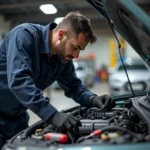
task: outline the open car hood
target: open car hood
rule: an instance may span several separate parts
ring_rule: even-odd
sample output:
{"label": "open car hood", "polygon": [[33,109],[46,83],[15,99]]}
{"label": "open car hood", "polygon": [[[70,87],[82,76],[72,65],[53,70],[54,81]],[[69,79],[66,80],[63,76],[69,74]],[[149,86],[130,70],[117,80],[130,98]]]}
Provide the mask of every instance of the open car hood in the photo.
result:
{"label": "open car hood", "polygon": [[137,4],[136,4],[131,0],[87,0],[94,8],[104,16],[107,21],[108,21],[108,17],[110,19],[113,24],[113,26],[124,38],[134,49],[143,59],[150,67],[150,18],[145,12],[141,10]]}

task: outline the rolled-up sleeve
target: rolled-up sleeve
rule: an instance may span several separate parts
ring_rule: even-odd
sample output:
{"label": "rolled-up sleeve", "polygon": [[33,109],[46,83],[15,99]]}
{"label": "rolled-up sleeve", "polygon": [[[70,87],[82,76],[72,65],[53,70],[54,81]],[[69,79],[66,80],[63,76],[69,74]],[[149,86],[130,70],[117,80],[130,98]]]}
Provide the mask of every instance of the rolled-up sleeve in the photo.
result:
{"label": "rolled-up sleeve", "polygon": [[62,74],[61,75],[58,79],[57,81],[60,86],[64,89],[65,93],[66,96],[73,99],[78,103],[84,106],[90,106],[90,99],[91,95],[95,94],[94,93],[90,91],[83,85],[81,81],[76,75],[73,63],[71,60],[70,62],[68,62],[64,69]]}
{"label": "rolled-up sleeve", "polygon": [[27,108],[28,108],[38,115],[43,121],[46,121],[56,110],[49,102],[49,98],[47,97],[43,97],[43,93],[40,89],[36,87],[32,78],[33,77],[32,66],[32,50],[34,50],[34,39],[32,34],[28,31],[27,31],[23,28],[19,28],[15,30],[8,36],[8,37],[6,45],[7,45],[6,51],[7,59],[7,72],[8,84],[9,88],[11,91],[19,101],[19,102]]}

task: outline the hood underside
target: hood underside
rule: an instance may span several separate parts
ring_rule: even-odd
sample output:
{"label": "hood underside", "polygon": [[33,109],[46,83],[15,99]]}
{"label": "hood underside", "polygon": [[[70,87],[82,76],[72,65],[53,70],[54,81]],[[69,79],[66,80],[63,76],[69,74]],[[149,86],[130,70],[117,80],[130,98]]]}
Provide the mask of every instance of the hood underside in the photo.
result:
{"label": "hood underside", "polygon": [[95,9],[103,15],[106,20],[110,19],[113,26],[124,38],[134,49],[143,59],[150,67],[150,17],[136,4],[131,0],[87,0]]}

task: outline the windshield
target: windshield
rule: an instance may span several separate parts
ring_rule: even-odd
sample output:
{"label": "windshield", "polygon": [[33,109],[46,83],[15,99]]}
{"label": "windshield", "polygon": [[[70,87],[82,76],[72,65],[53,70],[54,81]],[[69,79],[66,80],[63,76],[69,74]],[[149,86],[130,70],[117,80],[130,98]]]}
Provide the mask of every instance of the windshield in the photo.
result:
{"label": "windshield", "polygon": [[82,70],[85,69],[81,66],[79,66],[75,69],[78,70]]}
{"label": "windshield", "polygon": [[[145,65],[141,64],[132,64],[134,65],[125,64],[126,69],[129,70],[135,70],[139,71],[137,70],[147,71],[147,69]],[[122,64],[120,67],[119,65],[118,71],[120,71],[124,70],[124,68]]]}

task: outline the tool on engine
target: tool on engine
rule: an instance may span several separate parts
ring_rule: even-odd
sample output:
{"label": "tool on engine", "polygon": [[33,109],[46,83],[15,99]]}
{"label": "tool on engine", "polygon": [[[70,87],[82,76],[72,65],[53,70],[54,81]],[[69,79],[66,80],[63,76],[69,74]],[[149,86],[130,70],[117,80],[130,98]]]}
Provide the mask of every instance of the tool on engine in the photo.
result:
{"label": "tool on engine", "polygon": [[46,133],[44,136],[45,140],[50,140],[55,141],[61,143],[67,143],[68,141],[68,136],[65,134],[56,133],[48,132],[50,133]]}
{"label": "tool on engine", "polygon": [[84,139],[86,139],[97,136],[101,134],[101,130],[99,129],[94,131],[89,135],[84,137]]}
{"label": "tool on engine", "polygon": [[99,135],[101,135],[101,130],[99,129],[92,132],[92,133],[86,136],[79,138],[77,142],[78,143],[86,139],[87,139],[98,136]]}

